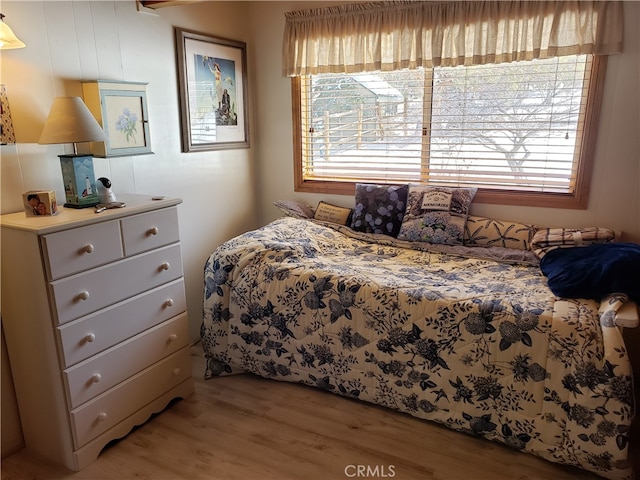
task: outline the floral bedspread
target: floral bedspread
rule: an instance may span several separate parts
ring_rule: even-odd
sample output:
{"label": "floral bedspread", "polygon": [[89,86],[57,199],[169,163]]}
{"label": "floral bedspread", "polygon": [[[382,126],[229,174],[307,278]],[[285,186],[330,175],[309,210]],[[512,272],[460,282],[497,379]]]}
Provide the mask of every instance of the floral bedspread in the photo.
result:
{"label": "floral bedspread", "polygon": [[552,295],[536,263],[489,259],[433,250],[404,248],[391,237],[378,241],[307,220],[286,217],[224,243],[211,256],[205,266],[204,316],[200,334],[207,361],[206,378],[243,371],[279,380],[304,383],[339,394],[382,405],[523,450],[555,462],[571,464],[609,478],[632,478],[627,458],[628,436],[634,408],[631,369],[622,336],[611,320],[626,298],[615,295],[603,302],[558,299]]}

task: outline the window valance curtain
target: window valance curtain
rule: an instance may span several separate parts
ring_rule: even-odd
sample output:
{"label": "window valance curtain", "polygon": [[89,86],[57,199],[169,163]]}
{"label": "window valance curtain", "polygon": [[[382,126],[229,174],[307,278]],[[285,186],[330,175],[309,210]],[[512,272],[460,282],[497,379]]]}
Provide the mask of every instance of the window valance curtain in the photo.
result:
{"label": "window valance curtain", "polygon": [[406,68],[466,65],[507,62],[585,53],[604,55],[621,53],[623,33],[623,6],[621,2],[599,1],[492,1],[437,2],[398,1],[354,4],[286,13],[286,22],[283,41],[283,75],[290,76],[324,73],[349,73],[378,70],[388,71]]}

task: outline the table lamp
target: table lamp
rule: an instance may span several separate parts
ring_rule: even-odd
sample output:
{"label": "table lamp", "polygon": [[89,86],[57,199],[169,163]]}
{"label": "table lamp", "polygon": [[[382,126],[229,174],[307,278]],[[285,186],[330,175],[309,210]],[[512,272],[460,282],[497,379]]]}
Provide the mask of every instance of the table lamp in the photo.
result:
{"label": "table lamp", "polygon": [[38,143],[43,144],[58,144],[73,143],[74,153],[59,155],[61,166],[66,200],[65,207],[78,208],[90,207],[99,203],[93,166],[93,157],[89,154],[78,154],[76,143],[85,142],[105,141],[107,139],[105,133],[80,97],[56,97],[53,102]]}

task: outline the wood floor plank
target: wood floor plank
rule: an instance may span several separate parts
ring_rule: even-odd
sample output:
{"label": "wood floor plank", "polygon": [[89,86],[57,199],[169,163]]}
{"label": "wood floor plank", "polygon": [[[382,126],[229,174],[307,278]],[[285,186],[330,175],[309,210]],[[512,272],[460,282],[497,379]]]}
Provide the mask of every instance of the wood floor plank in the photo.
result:
{"label": "wood floor plank", "polygon": [[167,409],[104,450],[98,459],[80,472],[73,472],[38,458],[25,449],[2,461],[2,480],[64,480],[133,479],[166,480],[180,479],[199,480],[323,480],[356,478],[357,468],[368,468],[368,478],[392,478],[400,480],[547,480],[592,480],[599,477],[574,468],[555,464],[482,439],[452,431],[442,426],[383,408],[300,385],[288,384],[246,375],[203,380],[204,360],[200,346],[192,347],[196,393],[186,399],[174,402]]}

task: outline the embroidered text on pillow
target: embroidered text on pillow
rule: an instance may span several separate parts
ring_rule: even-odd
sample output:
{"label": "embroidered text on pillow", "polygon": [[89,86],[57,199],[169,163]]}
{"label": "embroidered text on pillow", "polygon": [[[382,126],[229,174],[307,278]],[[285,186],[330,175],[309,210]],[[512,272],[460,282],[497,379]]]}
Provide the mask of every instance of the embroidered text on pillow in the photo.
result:
{"label": "embroidered text on pillow", "polygon": [[453,196],[452,192],[446,192],[434,190],[429,191],[425,191],[423,196],[422,207],[423,210],[438,210],[449,211],[451,207],[451,204]]}

